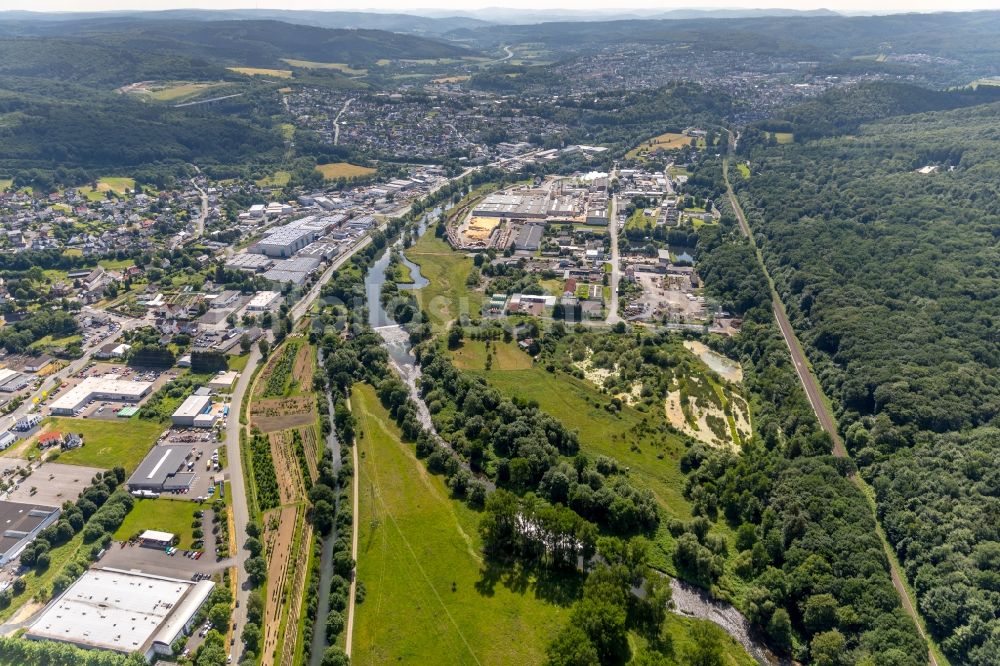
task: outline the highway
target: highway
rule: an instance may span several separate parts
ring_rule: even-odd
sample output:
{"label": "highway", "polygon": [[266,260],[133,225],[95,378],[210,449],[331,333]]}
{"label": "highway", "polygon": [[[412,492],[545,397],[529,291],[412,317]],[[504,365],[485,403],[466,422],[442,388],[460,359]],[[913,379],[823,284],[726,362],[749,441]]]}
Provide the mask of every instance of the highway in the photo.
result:
{"label": "highway", "polygon": [[[838,431],[835,418],[829,407],[825,396],[804,353],[767,269],[743,210],[728,179],[728,159],[724,159],[722,168],[729,201],[738,221],[741,231],[748,239],[769,284],[772,301],[772,310],[790,354],[799,379],[822,428],[831,437],[833,456],[850,458]],[[927,637],[923,622],[905,585],[899,565],[875,513],[875,519],[878,533],[888,560],[891,578],[905,612],[910,616],[922,638],[927,642],[930,666],[938,666],[933,646]],[[854,475],[853,480],[865,497],[869,496],[867,485],[859,476]],[[730,133],[732,147],[738,138]]]}

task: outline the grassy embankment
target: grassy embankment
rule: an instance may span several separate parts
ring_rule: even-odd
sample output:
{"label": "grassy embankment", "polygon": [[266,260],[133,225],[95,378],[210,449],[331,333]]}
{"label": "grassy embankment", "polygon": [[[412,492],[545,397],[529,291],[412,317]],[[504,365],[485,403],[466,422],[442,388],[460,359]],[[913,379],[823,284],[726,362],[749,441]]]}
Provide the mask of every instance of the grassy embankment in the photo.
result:
{"label": "grassy embankment", "polygon": [[[129,474],[135,469],[163,431],[165,427],[159,423],[134,417],[126,419],[109,420],[66,417],[54,417],[49,420],[50,430],[65,433],[75,433],[82,436],[84,443],[83,447],[59,453],[58,463],[87,466],[109,469],[121,465]],[[31,451],[38,454],[38,449],[34,446]]]}
{"label": "grassy embankment", "polygon": [[194,540],[192,524],[195,520],[194,513],[203,508],[198,503],[158,498],[156,499],[138,499],[113,537],[117,541],[125,541],[135,534],[148,529],[163,531],[177,535],[180,539],[178,549],[191,549]]}

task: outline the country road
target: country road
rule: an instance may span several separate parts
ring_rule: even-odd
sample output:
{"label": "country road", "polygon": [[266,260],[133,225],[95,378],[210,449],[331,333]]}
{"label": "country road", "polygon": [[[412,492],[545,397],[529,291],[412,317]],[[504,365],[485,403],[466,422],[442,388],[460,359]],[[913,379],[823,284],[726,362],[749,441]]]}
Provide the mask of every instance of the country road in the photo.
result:
{"label": "country road", "polygon": [[[740,203],[733,190],[728,177],[728,159],[724,159],[722,168],[729,201],[737,219],[742,232],[748,239],[769,284],[774,315],[790,353],[797,374],[820,424],[824,431],[828,433],[833,443],[832,455],[843,458],[850,457],[838,432],[835,419],[828,405],[824,394],[803,351],[763,260],[763,256],[757,244]],[[892,581],[905,611],[913,621],[920,635],[927,642],[929,665],[939,666],[935,653],[935,647],[928,638],[921,618],[906,586],[899,565],[876,516],[876,523],[889,566]],[[864,496],[868,497],[867,484],[857,474],[852,479]]]}

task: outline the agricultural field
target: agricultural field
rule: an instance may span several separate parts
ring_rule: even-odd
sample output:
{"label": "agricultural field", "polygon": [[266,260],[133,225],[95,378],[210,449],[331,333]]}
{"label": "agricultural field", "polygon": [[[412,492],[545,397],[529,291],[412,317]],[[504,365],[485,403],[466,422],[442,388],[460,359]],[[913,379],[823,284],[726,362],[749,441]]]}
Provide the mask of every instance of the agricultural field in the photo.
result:
{"label": "agricultural field", "polygon": [[357,178],[374,174],[376,170],[372,168],[356,165],[345,162],[337,162],[316,165],[316,170],[320,172],[326,180],[334,180],[340,178]]}
{"label": "agricultural field", "polygon": [[293,59],[283,58],[282,61],[291,66],[306,69],[324,69],[335,70],[348,75],[355,76],[360,76],[368,74],[367,69],[359,69],[353,68],[345,63],[327,63]]}
{"label": "agricultural field", "polygon": [[193,502],[180,500],[158,498],[156,499],[137,499],[132,509],[126,516],[122,524],[112,537],[118,541],[124,541],[147,529],[168,532],[177,535],[180,541],[177,547],[181,549],[192,549],[195,541],[201,541],[193,536],[193,524],[196,519],[194,513],[203,507]]}
{"label": "agricultural field", "polygon": [[49,430],[76,433],[82,436],[84,443],[83,447],[60,453],[58,459],[59,463],[96,467],[107,469],[120,465],[130,474],[135,469],[163,431],[163,426],[159,423],[138,418],[112,420],[57,417],[51,419]]}
{"label": "agricultural field", "polygon": [[230,71],[250,76],[263,76],[277,78],[291,78],[292,74],[291,70],[276,69],[245,67],[228,67]]}
{"label": "agricultural field", "polygon": [[482,294],[471,290],[466,281],[473,268],[472,259],[454,251],[444,240],[437,238],[431,233],[426,233],[406,253],[408,259],[420,267],[421,274],[431,282],[427,286],[414,292],[421,307],[429,313],[431,324],[438,329],[442,329],[462,314],[477,316],[482,312]]}
{"label": "agricultural field", "polygon": [[665,133],[646,141],[630,151],[626,154],[626,158],[642,158],[657,150],[671,150],[681,148],[690,145],[692,138],[684,134],[676,133]]}
{"label": "agricultural field", "polygon": [[574,580],[542,581],[514,576],[515,586],[508,586],[507,575],[483,566],[477,529],[478,514],[451,498],[442,478],[428,474],[411,447],[401,442],[397,428],[369,386],[358,385],[352,395],[352,407],[358,420],[360,467],[357,473],[360,495],[358,577],[367,590],[364,602],[356,607],[352,663],[362,665],[391,663],[397,661],[444,664],[541,664],[544,648],[568,616],[568,607],[545,600],[552,594],[559,594],[564,605],[569,603]]}
{"label": "agricultural field", "polygon": [[794,142],[794,134],[786,132],[772,132],[771,135],[778,144],[790,144]]}
{"label": "agricultural field", "polygon": [[291,179],[291,172],[282,170],[278,170],[269,176],[256,181],[257,184],[262,187],[285,187]]}

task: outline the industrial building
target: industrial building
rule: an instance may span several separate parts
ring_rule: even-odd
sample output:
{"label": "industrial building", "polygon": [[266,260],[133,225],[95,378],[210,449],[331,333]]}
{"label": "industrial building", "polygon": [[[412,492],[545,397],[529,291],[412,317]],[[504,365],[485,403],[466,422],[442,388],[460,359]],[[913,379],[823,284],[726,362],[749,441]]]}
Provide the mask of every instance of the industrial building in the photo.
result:
{"label": "industrial building", "polygon": [[239,376],[239,373],[235,371],[219,371],[215,377],[207,384],[208,388],[218,391],[227,392],[231,390],[234,383]]}
{"label": "industrial building", "polygon": [[10,369],[5,368],[0,370],[0,392],[9,393],[18,391],[26,387],[32,381],[29,377],[21,373]]}
{"label": "industrial building", "polygon": [[530,223],[521,227],[514,243],[515,249],[525,251],[537,251],[540,246],[544,228],[541,224],[534,224]]}
{"label": "industrial building", "polygon": [[316,232],[310,229],[290,228],[286,226],[277,228],[249,249],[253,252],[275,258],[288,258],[315,240]]}
{"label": "industrial building", "polygon": [[56,521],[60,514],[60,509],[54,507],[5,501],[0,501],[0,525],[3,530],[0,534],[0,566],[4,566],[11,561],[17,558],[26,546],[33,541],[40,531]]}
{"label": "industrial building", "polygon": [[281,297],[280,291],[262,291],[256,293],[249,302],[246,307],[247,311],[266,311],[271,309],[276,306]]}
{"label": "industrial building", "polygon": [[87,377],[78,384],[61,395],[51,404],[51,413],[55,415],[72,415],[79,410],[84,408],[91,400],[105,400],[123,402],[137,402],[150,392],[152,386],[151,382],[123,380],[114,375]]}
{"label": "industrial building", "polygon": [[237,253],[227,260],[225,264],[225,268],[231,270],[240,270],[250,272],[262,272],[270,268],[275,261],[261,254],[243,253]]}
{"label": "industrial building", "polygon": [[194,394],[185,399],[172,415],[172,425],[183,427],[213,427],[216,418],[212,411],[212,399],[210,395],[202,395]]}
{"label": "industrial building", "polygon": [[59,641],[82,648],[103,649],[125,654],[140,652],[149,662],[157,655],[172,656],[172,644],[191,630],[196,615],[208,599],[215,584],[208,580],[194,582],[134,571],[107,568],[88,570],[47,607],[26,633],[27,639]]}
{"label": "industrial building", "polygon": [[154,446],[128,480],[127,484],[130,491],[147,491],[159,493],[185,489],[190,487],[196,475],[188,466],[191,449],[186,445],[175,445],[165,444]]}

